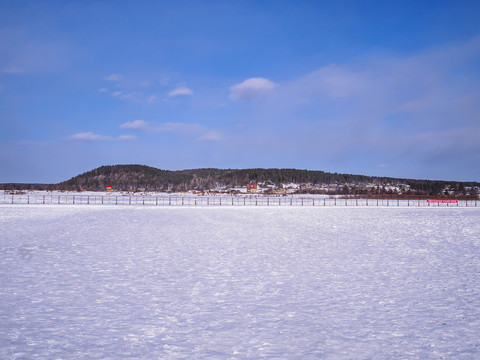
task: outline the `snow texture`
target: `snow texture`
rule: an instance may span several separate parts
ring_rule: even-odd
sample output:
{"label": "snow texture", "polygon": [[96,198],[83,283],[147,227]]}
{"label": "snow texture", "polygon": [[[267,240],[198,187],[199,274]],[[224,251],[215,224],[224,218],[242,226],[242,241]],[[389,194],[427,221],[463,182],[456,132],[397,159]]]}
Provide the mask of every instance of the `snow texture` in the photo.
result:
{"label": "snow texture", "polygon": [[480,214],[478,208],[420,208],[344,207],[340,208],[236,207],[153,207],[2,205],[0,211],[0,359],[451,359],[475,359],[480,355]]}

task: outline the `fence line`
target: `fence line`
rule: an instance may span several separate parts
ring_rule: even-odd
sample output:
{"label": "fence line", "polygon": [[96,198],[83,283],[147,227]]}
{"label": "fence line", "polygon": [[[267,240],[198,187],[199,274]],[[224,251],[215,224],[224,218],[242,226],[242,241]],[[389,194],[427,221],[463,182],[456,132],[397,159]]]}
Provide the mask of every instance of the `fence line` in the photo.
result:
{"label": "fence line", "polygon": [[416,207],[477,207],[477,200],[459,200],[455,203],[444,202],[433,203],[426,200],[401,199],[365,199],[355,198],[351,199],[331,198],[296,197],[266,197],[219,196],[215,197],[203,196],[198,197],[190,196],[125,196],[103,195],[27,195],[23,194],[10,195],[4,194],[3,198],[0,198],[0,204],[34,204],[77,205],[138,205],[161,206],[311,206],[345,206],[373,206]]}

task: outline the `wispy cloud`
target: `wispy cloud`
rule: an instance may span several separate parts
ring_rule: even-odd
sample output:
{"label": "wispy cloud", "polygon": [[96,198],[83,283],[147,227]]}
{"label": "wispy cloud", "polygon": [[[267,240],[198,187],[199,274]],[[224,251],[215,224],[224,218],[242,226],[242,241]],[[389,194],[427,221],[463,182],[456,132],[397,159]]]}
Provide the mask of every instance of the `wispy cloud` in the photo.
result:
{"label": "wispy cloud", "polygon": [[230,93],[229,97],[233,100],[248,100],[256,97],[270,90],[271,90],[277,86],[274,82],[264,78],[259,77],[257,78],[250,78],[245,80],[241,83],[230,87]]}
{"label": "wispy cloud", "polygon": [[127,101],[133,102],[141,104],[153,104],[157,102],[158,102],[158,98],[155,94],[147,95],[137,91],[133,92],[126,92],[118,90],[119,91],[116,91],[112,92],[112,97],[122,100]]}
{"label": "wispy cloud", "polygon": [[112,96],[119,99],[129,101],[140,103],[145,102],[144,98],[143,100],[142,98],[142,94],[138,92],[128,92],[128,93],[121,91],[116,91],[112,93]]}
{"label": "wispy cloud", "polygon": [[121,81],[123,77],[122,74],[112,74],[107,76],[106,77],[105,75],[104,80],[113,82],[117,82]]}
{"label": "wispy cloud", "polygon": [[68,138],[71,140],[87,141],[89,142],[107,140],[111,140],[111,136],[105,136],[93,133],[94,132],[82,132],[73,135]]}
{"label": "wispy cloud", "polygon": [[96,134],[92,132],[81,132],[83,133],[78,133],[73,135],[68,138],[70,140],[82,141],[86,142],[107,141],[117,140],[120,141],[128,141],[135,140],[137,136],[129,135],[123,135],[116,137]]}
{"label": "wispy cloud", "polygon": [[210,130],[205,133],[197,138],[198,141],[218,141],[222,139],[222,136],[220,131],[214,130]]}
{"label": "wispy cloud", "polygon": [[148,104],[152,104],[157,102],[158,101],[158,97],[156,95],[152,94],[153,95],[149,95],[145,100],[146,103]]}
{"label": "wispy cloud", "polygon": [[140,130],[147,130],[149,127],[148,123],[146,121],[142,120],[134,120],[134,121],[121,124],[120,127],[121,129]]}
{"label": "wispy cloud", "polygon": [[177,88],[169,92],[168,96],[171,97],[182,96],[186,96],[193,95],[193,91],[190,89],[186,87],[177,87]]}

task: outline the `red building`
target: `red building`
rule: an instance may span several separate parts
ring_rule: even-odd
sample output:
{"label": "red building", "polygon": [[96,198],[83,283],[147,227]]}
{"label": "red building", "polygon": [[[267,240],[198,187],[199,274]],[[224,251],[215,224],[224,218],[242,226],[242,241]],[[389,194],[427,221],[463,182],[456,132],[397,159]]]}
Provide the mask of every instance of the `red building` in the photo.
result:
{"label": "red building", "polygon": [[255,183],[249,183],[251,184],[247,184],[247,191],[252,192],[256,192],[257,190],[257,184]]}

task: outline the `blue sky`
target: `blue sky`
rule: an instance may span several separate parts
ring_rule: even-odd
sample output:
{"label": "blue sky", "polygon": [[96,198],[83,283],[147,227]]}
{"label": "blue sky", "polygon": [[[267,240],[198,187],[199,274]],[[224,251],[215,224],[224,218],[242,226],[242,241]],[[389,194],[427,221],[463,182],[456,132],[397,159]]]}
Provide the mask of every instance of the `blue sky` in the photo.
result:
{"label": "blue sky", "polygon": [[142,164],[172,170],[206,167],[228,168],[277,167],[370,175],[430,179],[480,181],[480,1],[169,1],[0,1],[0,182],[58,182],[102,165],[123,164]]}

